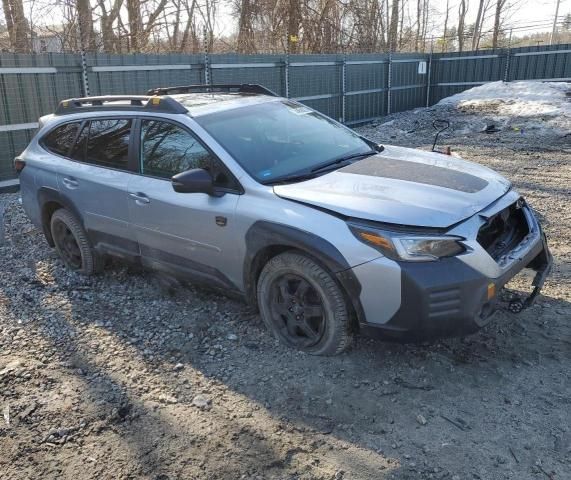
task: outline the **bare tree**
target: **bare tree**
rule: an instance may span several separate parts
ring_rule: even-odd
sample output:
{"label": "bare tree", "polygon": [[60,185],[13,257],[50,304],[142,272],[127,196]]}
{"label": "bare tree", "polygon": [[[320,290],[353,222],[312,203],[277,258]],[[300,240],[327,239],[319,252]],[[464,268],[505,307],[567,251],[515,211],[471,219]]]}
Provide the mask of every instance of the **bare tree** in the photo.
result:
{"label": "bare tree", "polygon": [[498,41],[500,30],[501,19],[503,12],[505,5],[506,7],[507,0],[496,0],[496,6],[494,18],[494,22],[492,42],[492,48],[498,48]]}
{"label": "bare tree", "polygon": [[458,49],[461,53],[463,51],[465,38],[464,39],[465,29],[465,21],[468,5],[468,0],[460,0],[458,14],[458,25],[457,29],[458,45]]}
{"label": "bare tree", "polygon": [[389,31],[389,39],[388,43],[391,51],[396,51],[398,42],[398,34],[399,12],[399,0],[392,0],[390,20]]}
{"label": "bare tree", "polygon": [[254,36],[254,30],[253,28],[255,12],[252,0],[241,0],[239,7],[239,24],[238,29],[237,50],[241,53],[252,53],[256,51]]}
{"label": "bare tree", "polygon": [[426,40],[428,29],[428,23],[430,15],[429,14],[429,10],[430,0],[423,0],[423,17],[421,38],[422,42],[421,44],[422,46],[421,50],[424,52],[426,48]]}
{"label": "bare tree", "polygon": [[118,21],[120,12],[123,4],[123,0],[115,0],[109,5],[107,5],[105,0],[97,0],[97,6],[100,11],[100,28],[104,52],[114,53],[120,51],[119,45],[120,41],[118,33],[115,29],[115,25]]}
{"label": "bare tree", "polygon": [[19,53],[25,53],[30,51],[31,47],[29,23],[26,18],[22,0],[2,0],[3,9],[11,47],[14,52]]}
{"label": "bare tree", "polygon": [[301,23],[301,0],[289,0],[289,6],[287,15],[288,19],[288,24],[287,31],[288,37],[287,39],[289,51],[292,53],[297,53],[298,49],[299,40]]}
{"label": "bare tree", "polygon": [[96,42],[95,34],[93,26],[93,21],[92,12],[89,0],[77,0],[76,7],[78,19],[78,23],[81,37],[80,40],[82,44],[82,47],[89,51],[95,51],[97,47]]}
{"label": "bare tree", "polygon": [[445,52],[447,49],[447,40],[448,28],[449,12],[450,14],[449,0],[446,0],[446,9],[444,25],[443,37],[442,46],[442,52]]}
{"label": "bare tree", "polygon": [[480,43],[482,39],[483,35],[483,27],[485,23],[489,18],[489,10],[491,9],[493,0],[479,0],[478,10],[476,20],[474,24],[474,29],[472,37],[472,42],[471,46],[472,50],[476,50],[480,47]]}
{"label": "bare tree", "polygon": [[416,26],[415,43],[414,50],[417,51],[419,50],[419,45],[421,36],[422,22],[422,16],[423,8],[422,4],[423,0],[417,0],[416,17]]}

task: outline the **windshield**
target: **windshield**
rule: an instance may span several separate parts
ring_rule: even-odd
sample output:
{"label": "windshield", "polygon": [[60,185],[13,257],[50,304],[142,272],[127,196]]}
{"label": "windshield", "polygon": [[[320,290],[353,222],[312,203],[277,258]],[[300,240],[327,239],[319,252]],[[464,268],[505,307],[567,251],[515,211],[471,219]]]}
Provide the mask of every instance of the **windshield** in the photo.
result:
{"label": "windshield", "polygon": [[337,159],[371,153],[371,146],[356,134],[349,130],[336,124],[326,117],[302,105],[285,100],[212,113],[194,119],[222,146],[226,149],[247,172],[259,182],[266,183],[298,176]]}

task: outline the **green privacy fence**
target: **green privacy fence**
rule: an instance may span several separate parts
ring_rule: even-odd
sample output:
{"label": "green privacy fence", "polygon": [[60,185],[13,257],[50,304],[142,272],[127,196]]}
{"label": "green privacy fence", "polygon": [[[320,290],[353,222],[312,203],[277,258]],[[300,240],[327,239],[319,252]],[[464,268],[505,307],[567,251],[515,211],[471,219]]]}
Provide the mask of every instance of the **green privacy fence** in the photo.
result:
{"label": "green privacy fence", "polygon": [[393,113],[434,103],[444,97],[486,82],[501,80],[536,79],[571,81],[571,44],[546,47],[428,55],[416,53],[404,54],[242,55],[236,54],[196,55],[174,54],[151,55],[63,54],[22,55],[0,53],[0,181],[13,178],[12,159],[24,149],[37,127],[38,117],[53,112],[60,99],[91,95],[118,94],[141,94],[154,87],[203,83],[217,84],[232,83],[260,83],[283,96],[296,99],[348,125],[353,125]]}
{"label": "green privacy fence", "polygon": [[539,47],[528,47],[442,54],[434,55],[431,62],[429,104],[433,104],[444,98],[476,86],[495,81],[537,80],[571,82],[571,45],[567,44]]}

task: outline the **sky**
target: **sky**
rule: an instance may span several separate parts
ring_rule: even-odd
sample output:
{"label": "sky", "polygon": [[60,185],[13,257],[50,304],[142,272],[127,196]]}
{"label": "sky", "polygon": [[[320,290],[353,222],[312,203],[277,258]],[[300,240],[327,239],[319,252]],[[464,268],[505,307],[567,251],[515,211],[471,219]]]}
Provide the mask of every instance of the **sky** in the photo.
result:
{"label": "sky", "polygon": [[[510,11],[509,19],[505,21],[506,25],[523,26],[533,25],[537,27],[531,30],[518,30],[518,32],[529,33],[535,31],[544,31],[551,30],[551,25],[555,16],[556,0],[508,0],[508,4],[514,5]],[[478,0],[468,0],[469,4],[468,17],[470,24],[475,20],[478,6]],[[567,13],[571,13],[571,0],[560,0],[559,17]],[[446,0],[433,0],[435,7],[444,13],[446,6]],[[457,6],[458,1],[456,0],[451,0],[449,4]],[[457,12],[457,8],[453,8],[453,12]],[[488,23],[492,23],[491,17]],[[455,13],[454,17],[456,20],[457,16]],[[493,15],[493,10],[489,13]]]}
{"label": "sky", "polygon": [[[518,28],[514,31],[514,36],[522,36],[529,33],[551,31],[551,27],[555,14],[556,0],[508,0],[508,4],[513,5],[510,12],[509,19],[504,23]],[[220,35],[228,34],[236,30],[237,26],[236,18],[231,15],[230,8],[227,4],[221,8],[221,12],[218,22],[218,28]],[[468,0],[469,6],[466,22],[471,23],[475,21],[479,0]],[[454,25],[457,21],[457,13],[459,0],[449,0],[450,8],[450,24]],[[431,7],[442,14],[442,20],[446,9],[446,0],[430,0]],[[560,0],[559,17],[571,12],[571,0]],[[410,4],[412,14],[415,14],[415,0],[407,0],[407,4]],[[435,29],[434,34],[442,34],[443,27]],[[493,21],[491,17],[487,23],[489,30]],[[520,27],[531,27],[525,30]],[[493,16],[493,8],[489,14]],[[490,1],[495,4],[495,0]]]}

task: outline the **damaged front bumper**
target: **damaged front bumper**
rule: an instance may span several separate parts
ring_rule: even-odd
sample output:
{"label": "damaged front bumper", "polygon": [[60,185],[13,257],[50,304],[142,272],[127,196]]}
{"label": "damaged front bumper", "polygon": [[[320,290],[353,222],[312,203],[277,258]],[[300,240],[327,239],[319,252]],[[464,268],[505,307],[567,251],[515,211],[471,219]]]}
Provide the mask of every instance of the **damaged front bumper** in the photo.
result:
{"label": "damaged front bumper", "polygon": [[375,336],[392,337],[404,340],[424,340],[470,334],[487,324],[502,303],[500,292],[507,283],[524,268],[530,268],[536,272],[532,283],[533,289],[526,299],[511,298],[508,309],[516,313],[532,305],[539,294],[552,265],[552,257],[548,247],[546,237],[530,209],[525,206],[530,229],[529,235],[504,259],[500,263],[494,262],[495,271],[491,271],[484,262],[477,258],[472,262],[456,257],[442,259],[436,262],[398,262],[401,269],[401,304],[399,310],[385,323],[375,323],[375,312],[365,312],[367,321],[361,322],[361,331],[365,334]]}

